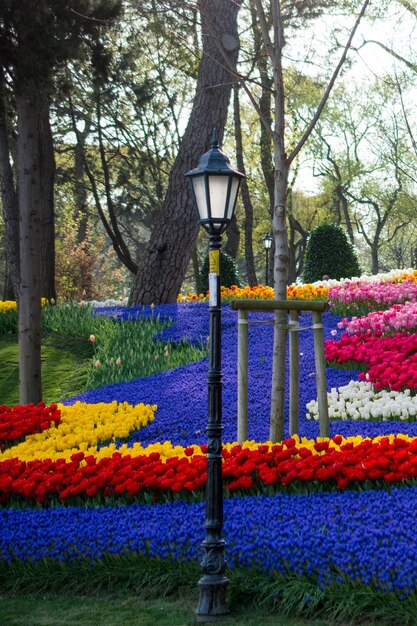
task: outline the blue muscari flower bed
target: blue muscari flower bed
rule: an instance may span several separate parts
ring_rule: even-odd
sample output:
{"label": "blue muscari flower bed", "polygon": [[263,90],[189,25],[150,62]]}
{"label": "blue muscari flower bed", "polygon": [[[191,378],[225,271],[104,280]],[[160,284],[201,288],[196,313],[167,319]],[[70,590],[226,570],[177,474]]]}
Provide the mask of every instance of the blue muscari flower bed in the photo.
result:
{"label": "blue muscari flower bed", "polygon": [[[416,538],[413,523],[417,502],[417,488],[393,489],[391,493],[379,491],[302,495],[283,495],[236,498],[225,501],[225,519],[224,530],[227,543],[227,560],[230,568],[237,566],[254,568],[259,572],[284,575],[288,572],[314,577],[322,587],[331,582],[355,581],[382,590],[398,590],[408,595],[415,587]],[[133,505],[114,508],[57,508],[45,510],[4,510],[0,512],[0,557],[3,562],[19,559],[32,562],[48,559],[64,562],[101,559],[106,555],[119,555],[139,553],[152,557],[182,561],[197,560],[200,554],[204,505],[178,501],[159,505]]]}
{"label": "blue muscari flower bed", "polygon": [[[302,495],[283,495],[236,498],[225,501],[225,534],[227,542],[227,559],[230,566],[253,567],[263,572],[314,576],[323,587],[332,582],[355,581],[377,589],[396,590],[406,595],[415,588],[416,578],[414,565],[417,555],[417,538],[410,520],[414,519],[417,502],[417,487],[391,490]],[[140,505],[99,508],[54,508],[46,510],[2,510],[0,514],[0,561],[53,559],[68,562],[84,558],[95,560],[109,554],[141,553],[155,558],[194,560],[198,558],[204,531],[204,505],[179,501],[152,506]],[[67,401],[71,403],[80,400],[91,403],[112,400],[159,404],[155,421],[132,436],[131,441],[140,441],[144,444],[168,440],[184,446],[204,442],[207,413],[207,359],[184,367],[146,378],[89,391]],[[250,325],[249,348],[250,359],[249,394],[249,439],[268,440],[272,344],[272,325]],[[223,306],[223,416],[225,441],[236,441],[237,381],[237,314],[228,307]],[[155,307],[153,315],[172,320],[173,324],[162,332],[164,341],[177,341],[185,336],[196,341],[206,340],[208,333],[208,307],[205,302]],[[305,404],[316,396],[312,330],[307,330],[300,333],[300,435],[315,438],[319,433],[319,424],[305,419]],[[409,424],[359,421],[337,422],[331,424],[331,434],[374,436],[400,432],[417,435],[417,423]],[[149,306],[132,309],[110,308],[106,313],[121,319],[153,314]],[[357,373],[327,369],[328,388],[347,384]],[[324,317],[326,339],[339,319],[327,312]],[[300,321],[303,326],[311,325],[310,315],[302,315]],[[271,316],[256,314],[250,317],[263,322]]]}

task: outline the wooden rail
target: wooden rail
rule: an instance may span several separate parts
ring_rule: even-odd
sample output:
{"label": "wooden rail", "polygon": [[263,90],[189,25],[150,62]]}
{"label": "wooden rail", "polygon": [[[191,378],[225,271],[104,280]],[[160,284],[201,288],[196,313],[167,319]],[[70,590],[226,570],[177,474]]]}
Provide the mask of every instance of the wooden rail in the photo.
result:
{"label": "wooden rail", "polygon": [[324,339],[322,315],[328,308],[328,302],[287,300],[236,300],[231,303],[231,308],[238,311],[238,417],[237,440],[240,444],[248,438],[248,335],[249,311],[268,312],[273,312],[277,310],[287,311],[289,315],[289,322],[286,328],[290,333],[290,387],[289,430],[291,435],[299,433],[299,393],[300,385],[299,362],[299,341],[298,334],[301,329],[299,325],[299,311],[312,313],[312,326],[313,332],[317,391],[320,429],[320,436],[329,437],[329,424],[326,373],[326,364],[324,354]]}

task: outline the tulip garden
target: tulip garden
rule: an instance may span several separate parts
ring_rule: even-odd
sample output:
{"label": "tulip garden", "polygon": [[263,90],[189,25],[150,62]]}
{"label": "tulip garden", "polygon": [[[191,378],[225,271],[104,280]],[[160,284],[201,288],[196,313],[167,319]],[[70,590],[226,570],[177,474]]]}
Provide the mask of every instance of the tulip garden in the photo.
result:
{"label": "tulip garden", "polygon": [[[331,427],[330,439],[319,438],[312,325],[308,314],[301,315],[300,350],[300,432],[277,443],[268,442],[273,328],[267,314],[251,314],[249,332],[249,441],[237,445],[237,315],[227,303],[236,298],[272,298],[272,290],[265,288],[223,290],[222,320],[224,530],[231,596],[256,602],[285,614],[333,614],[335,622],[348,616],[380,617],[397,624],[417,624],[417,333],[417,273],[410,270],[352,280],[289,287],[288,298],[330,300],[330,310],[324,314],[329,411]],[[194,362],[148,376],[101,386],[49,405],[0,407],[0,584],[14,577],[42,586],[47,571],[60,585],[97,571],[108,578],[128,569],[139,585],[141,577],[152,585],[149,572],[163,571],[165,584],[181,581],[196,585],[204,536],[205,432],[207,417],[207,356]],[[118,325],[155,315],[170,322],[158,337],[164,341],[167,360],[172,346],[183,340],[205,346],[208,334],[208,304],[204,296],[181,296],[177,305],[129,308],[115,304],[96,304],[95,315],[108,316]]]}

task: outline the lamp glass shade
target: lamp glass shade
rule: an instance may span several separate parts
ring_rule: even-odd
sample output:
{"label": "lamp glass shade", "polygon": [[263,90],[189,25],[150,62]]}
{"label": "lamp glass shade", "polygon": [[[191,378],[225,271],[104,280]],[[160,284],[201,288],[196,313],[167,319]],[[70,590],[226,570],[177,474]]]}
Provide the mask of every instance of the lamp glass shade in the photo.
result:
{"label": "lamp glass shade", "polygon": [[211,234],[220,235],[225,230],[232,219],[236,203],[240,182],[244,175],[231,167],[229,159],[221,150],[218,144],[218,137],[216,131],[213,131],[211,149],[201,156],[197,167],[189,171],[185,175],[190,182],[195,207],[200,224]]}
{"label": "lamp glass shade", "polygon": [[207,201],[206,186],[205,174],[200,175],[192,177],[191,180],[195,198],[195,203],[199,216],[200,221],[207,220],[209,217],[209,209]]}
{"label": "lamp glass shade", "polygon": [[235,206],[238,192],[240,184],[240,178],[236,176],[232,178],[231,183],[230,193],[228,206],[227,211],[227,217],[230,221],[232,219]]}
{"label": "lamp glass shade", "polygon": [[272,245],[272,238],[270,235],[266,235],[263,239],[263,245],[265,249],[270,249]]}
{"label": "lamp glass shade", "polygon": [[227,200],[227,195],[229,184],[229,177],[227,176],[209,174],[208,179],[209,192],[210,204],[210,211],[211,219],[215,222],[222,221],[226,218]]}

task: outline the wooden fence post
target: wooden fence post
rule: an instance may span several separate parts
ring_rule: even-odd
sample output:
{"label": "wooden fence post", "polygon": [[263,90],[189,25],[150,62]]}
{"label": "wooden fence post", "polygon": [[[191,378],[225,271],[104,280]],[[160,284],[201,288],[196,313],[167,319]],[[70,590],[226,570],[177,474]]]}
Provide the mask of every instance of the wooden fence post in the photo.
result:
{"label": "wooden fence post", "polygon": [[324,338],[322,313],[318,311],[312,311],[313,326],[314,346],[315,358],[316,380],[320,428],[320,437],[329,437],[330,432],[329,425],[327,390],[326,375],[326,365],[324,353]]}
{"label": "wooden fence post", "polygon": [[290,435],[298,434],[299,430],[299,394],[300,386],[299,363],[299,334],[298,325],[299,315],[298,311],[290,310],[289,313],[289,332],[290,372],[290,382],[289,427]]}

